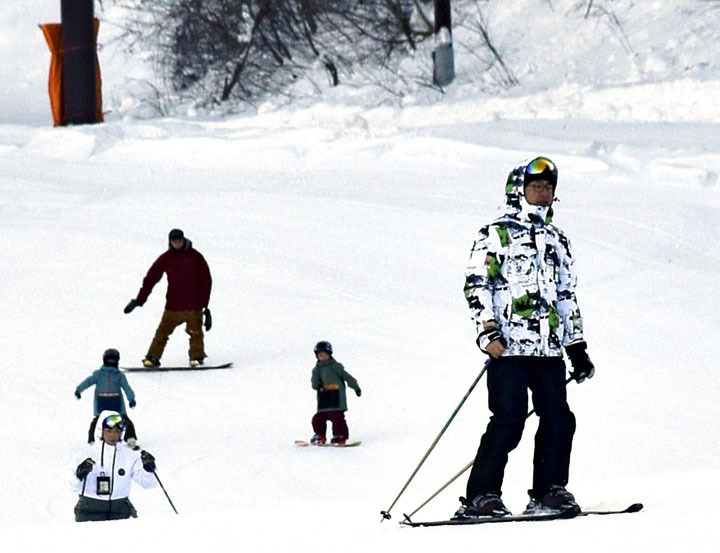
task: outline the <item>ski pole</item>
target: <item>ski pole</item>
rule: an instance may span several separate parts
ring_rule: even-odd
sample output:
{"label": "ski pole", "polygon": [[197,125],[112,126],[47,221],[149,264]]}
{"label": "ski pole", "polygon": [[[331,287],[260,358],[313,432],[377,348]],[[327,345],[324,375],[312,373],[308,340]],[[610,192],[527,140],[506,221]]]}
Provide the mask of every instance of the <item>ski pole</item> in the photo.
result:
{"label": "ski pole", "polygon": [[387,510],[381,511],[382,521],[391,519],[390,512],[405,491],[443,435],[475,387],[487,370],[493,358],[488,358],[480,372],[440,432],[424,455],[419,463],[395,499]]}
{"label": "ski pole", "polygon": [[[474,462],[474,458],[462,469],[457,473],[440,488],[434,493],[410,514],[402,514],[407,522],[411,522],[411,517],[413,516],[438,495],[469,469],[473,466]],[[526,414],[526,419],[533,415],[535,412],[534,408]],[[565,386],[574,378],[570,377],[565,381]]]}
{"label": "ski pole", "polygon": [[415,515],[419,511],[433,499],[443,491],[471,467],[474,463],[474,458],[462,469],[449,480],[440,488],[412,512],[408,515],[406,514],[402,514],[407,522],[411,522],[411,517]]}
{"label": "ski pole", "polygon": [[158,475],[157,476],[157,472],[153,472],[161,488],[165,495],[173,510],[176,514],[179,514],[168,494],[163,485]]}

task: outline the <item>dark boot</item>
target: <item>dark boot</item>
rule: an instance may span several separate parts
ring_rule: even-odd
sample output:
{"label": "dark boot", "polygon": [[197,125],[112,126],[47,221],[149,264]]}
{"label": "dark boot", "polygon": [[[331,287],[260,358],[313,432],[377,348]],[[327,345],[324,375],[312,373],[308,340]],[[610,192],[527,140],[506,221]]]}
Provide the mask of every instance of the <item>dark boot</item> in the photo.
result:
{"label": "dark boot", "polygon": [[494,493],[485,493],[477,496],[469,503],[466,501],[464,506],[459,509],[455,514],[455,518],[470,517],[499,517],[511,514],[498,494]]}
{"label": "dark boot", "polygon": [[159,359],[152,355],[148,354],[143,360],[143,365],[148,368],[152,368],[159,367],[160,363]]}
{"label": "dark boot", "polygon": [[572,513],[579,513],[580,509],[573,495],[562,486],[555,485],[551,487],[549,491],[538,498],[535,494],[533,490],[529,490],[530,500],[525,510],[526,514],[533,513],[553,512]]}

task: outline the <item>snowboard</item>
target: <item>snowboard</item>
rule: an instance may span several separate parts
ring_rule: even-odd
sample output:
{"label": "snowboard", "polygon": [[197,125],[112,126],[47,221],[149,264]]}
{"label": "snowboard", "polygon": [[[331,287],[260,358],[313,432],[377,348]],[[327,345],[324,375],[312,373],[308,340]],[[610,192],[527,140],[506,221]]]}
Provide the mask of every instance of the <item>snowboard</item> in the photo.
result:
{"label": "snowboard", "polygon": [[363,442],[359,441],[349,441],[344,444],[335,444],[328,442],[324,444],[314,444],[304,440],[295,440],[295,445],[303,447],[330,447],[337,448],[354,447],[359,445]]}
{"label": "snowboard", "polygon": [[406,520],[400,522],[400,524],[412,527],[425,527],[459,525],[469,525],[491,523],[525,522],[536,521],[542,521],[557,520],[577,518],[588,516],[621,514],[638,512],[643,509],[643,504],[639,503],[634,503],[624,509],[616,510],[595,510],[581,511],[577,513],[569,512],[559,512],[543,514],[544,513],[522,515],[511,515],[495,517],[468,517],[445,520],[417,522],[412,522],[406,515]]}
{"label": "snowboard", "polygon": [[232,368],[233,364],[232,362],[222,364],[190,366],[191,365],[181,366],[169,366],[147,367],[143,366],[131,367],[121,367],[121,370],[127,372],[159,372],[182,371],[196,371]]}

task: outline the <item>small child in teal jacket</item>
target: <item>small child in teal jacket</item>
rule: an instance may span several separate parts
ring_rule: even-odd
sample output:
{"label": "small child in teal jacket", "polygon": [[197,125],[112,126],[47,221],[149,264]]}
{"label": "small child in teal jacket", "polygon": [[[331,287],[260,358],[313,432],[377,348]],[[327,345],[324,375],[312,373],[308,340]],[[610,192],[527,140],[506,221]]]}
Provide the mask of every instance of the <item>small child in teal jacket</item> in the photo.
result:
{"label": "small child in teal jacket", "polygon": [[106,410],[115,411],[121,414],[126,425],[125,440],[132,449],[139,449],[134,425],[127,414],[122,393],[123,390],[127,397],[130,408],[134,408],[136,404],[134,391],[130,386],[124,373],[120,371],[118,366],[120,357],[118,350],[110,348],[103,353],[103,365],[78,385],[75,391],[76,398],[80,399],[83,391],[91,386],[95,385],[94,400],[94,417],[91,422],[88,437],[88,443],[93,443],[95,438],[95,429],[100,413]]}
{"label": "small child in teal jacket", "polygon": [[314,433],[311,443],[316,444],[326,444],[327,421],[331,421],[333,436],[330,442],[341,445],[345,444],[349,436],[349,430],[343,413],[347,410],[346,383],[354,390],[357,396],[361,397],[361,390],[355,378],[344,369],[343,365],[335,360],[332,356],[333,350],[330,342],[322,341],[316,344],[314,351],[317,359],[317,363],[312,372],[311,383],[313,389],[317,390],[317,411],[311,420]]}

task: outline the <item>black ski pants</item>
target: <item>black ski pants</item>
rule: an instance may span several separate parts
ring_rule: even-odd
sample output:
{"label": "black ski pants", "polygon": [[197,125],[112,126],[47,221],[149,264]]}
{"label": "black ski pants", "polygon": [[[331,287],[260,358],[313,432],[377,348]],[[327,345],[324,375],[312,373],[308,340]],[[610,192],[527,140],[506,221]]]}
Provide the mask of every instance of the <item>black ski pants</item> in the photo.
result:
{"label": "black ski pants", "polygon": [[576,422],[567,402],[564,361],[557,357],[533,357],[511,356],[493,360],[487,370],[487,380],[489,408],[492,414],[485,433],[482,438],[467,485],[466,496],[468,501],[481,494],[494,493],[500,495],[509,453],[520,443],[528,410],[528,388],[532,394],[532,402],[540,423],[535,438],[533,483],[533,495],[540,498],[554,485],[564,486],[568,483],[570,457]]}
{"label": "black ski pants", "polygon": [[137,512],[128,498],[122,498],[107,500],[99,500],[81,495],[74,509],[75,519],[78,522],[96,521],[117,520],[131,518],[137,518]]}

